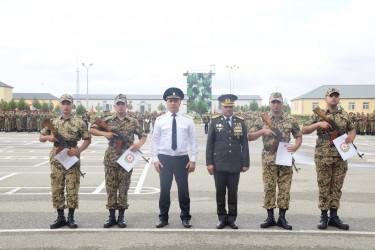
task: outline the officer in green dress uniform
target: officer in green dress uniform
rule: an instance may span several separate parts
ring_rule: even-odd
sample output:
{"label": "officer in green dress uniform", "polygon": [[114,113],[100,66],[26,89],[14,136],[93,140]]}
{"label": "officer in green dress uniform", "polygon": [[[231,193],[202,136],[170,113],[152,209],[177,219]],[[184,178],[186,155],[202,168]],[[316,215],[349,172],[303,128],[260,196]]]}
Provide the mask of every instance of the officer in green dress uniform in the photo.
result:
{"label": "officer in green dress uniform", "polygon": [[[240,172],[246,172],[249,168],[249,151],[247,137],[247,130],[243,118],[238,116],[233,116],[234,102],[238,97],[230,93],[219,97],[219,101],[221,106],[222,115],[213,116],[210,124],[207,141],[206,150],[206,164],[209,173],[214,176],[216,191],[217,212],[219,220],[217,224],[217,229],[221,229],[228,225],[233,229],[239,229],[236,223],[237,211],[237,197]],[[228,188],[228,213],[226,209],[226,191]]]}

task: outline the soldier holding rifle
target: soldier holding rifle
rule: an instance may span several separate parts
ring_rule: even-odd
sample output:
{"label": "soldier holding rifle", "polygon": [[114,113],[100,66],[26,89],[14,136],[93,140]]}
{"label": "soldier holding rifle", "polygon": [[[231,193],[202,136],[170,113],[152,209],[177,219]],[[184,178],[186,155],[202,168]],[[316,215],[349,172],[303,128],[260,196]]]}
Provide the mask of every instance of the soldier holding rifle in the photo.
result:
{"label": "soldier holding rifle", "polygon": [[[292,227],[287,221],[285,217],[286,210],[289,210],[290,197],[290,193],[293,171],[291,166],[276,165],[276,152],[279,141],[277,139],[275,131],[282,134],[279,139],[285,142],[289,142],[291,133],[296,140],[295,145],[286,147],[288,152],[293,153],[297,151],[302,142],[302,133],[295,119],[282,111],[283,101],[282,93],[275,92],[270,95],[269,103],[271,108],[271,112],[262,117],[264,118],[259,118],[255,123],[248,134],[248,140],[251,141],[257,140],[261,135],[263,139],[262,164],[263,174],[264,194],[263,207],[267,210],[268,216],[266,220],[260,224],[261,228],[267,228],[275,225],[291,231]],[[276,185],[278,186],[277,205],[279,208],[279,218],[277,222],[275,220],[274,213],[276,198]]]}
{"label": "soldier holding rifle", "polygon": [[[117,162],[121,155],[131,146],[133,152],[139,150],[146,140],[147,136],[145,132],[140,127],[137,120],[126,115],[126,110],[128,106],[126,96],[123,94],[118,94],[114,100],[114,108],[116,111],[116,115],[106,117],[102,120],[107,126],[117,131],[122,134],[120,135],[109,131],[95,123],[90,129],[89,131],[92,135],[105,137],[109,140],[108,147],[105,153],[104,159],[105,171],[105,180],[107,195],[107,209],[109,209],[109,219],[104,223],[104,228],[109,228],[117,224],[121,228],[126,228],[126,223],[124,217],[124,213],[128,206],[127,196],[131,181],[132,169],[129,173],[120,165]],[[134,141],[134,137],[135,133],[138,137],[140,142],[132,145],[118,139],[123,137],[127,138],[127,141]],[[115,210],[119,210],[117,222],[115,216]]]}
{"label": "soldier holding rifle", "polygon": [[[87,148],[91,142],[91,136],[88,132],[87,127],[83,121],[72,116],[73,104],[73,99],[71,95],[65,94],[60,97],[60,109],[62,113],[61,117],[53,119],[50,125],[51,128],[45,127],[41,132],[39,139],[42,143],[47,141],[55,143],[50,155],[51,173],[51,182],[53,206],[57,210],[58,214],[57,220],[49,226],[52,230],[67,225],[71,228],[77,228],[77,225],[74,219],[74,212],[77,207],[78,209],[78,194],[80,182],[80,161],[79,161],[67,170],[65,168],[60,162],[53,158],[59,151],[61,147],[60,143],[64,140],[70,148],[68,154],[70,157],[75,156],[79,157],[81,152]],[[64,209],[69,207],[68,221],[66,221],[64,214]],[[85,140],[78,149],[77,142],[81,139]],[[64,191],[66,185],[66,199],[67,203],[65,206],[65,196]],[[59,141],[55,136],[57,133],[61,136]]]}
{"label": "soldier holding rifle", "polygon": [[[356,130],[354,125],[346,112],[338,107],[340,100],[340,94],[338,89],[334,88],[329,88],[326,93],[325,101],[328,107],[323,110],[321,115],[314,114],[306,121],[302,130],[303,134],[309,134],[316,130],[318,137],[315,148],[315,161],[317,174],[317,178],[319,190],[319,204],[318,206],[321,210],[321,219],[317,226],[320,229],[326,229],[328,225],[336,227],[340,229],[349,230],[349,225],[342,222],[337,215],[337,211],[340,206],[341,191],[348,167],[347,161],[343,161],[335,146],[331,142],[333,134],[338,134],[338,131],[334,130],[332,125],[323,118],[327,117],[336,123],[343,132],[349,132],[345,142],[348,143],[353,142],[356,135]],[[330,215],[328,219],[328,210],[330,210]]]}

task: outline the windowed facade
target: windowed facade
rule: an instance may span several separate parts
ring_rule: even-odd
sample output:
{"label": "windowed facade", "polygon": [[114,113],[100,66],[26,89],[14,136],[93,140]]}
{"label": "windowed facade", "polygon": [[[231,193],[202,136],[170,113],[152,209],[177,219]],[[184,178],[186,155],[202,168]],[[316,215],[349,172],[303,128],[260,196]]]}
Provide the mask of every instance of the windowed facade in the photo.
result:
{"label": "windowed facade", "polygon": [[370,103],[368,102],[363,102],[363,109],[365,110],[369,110]]}
{"label": "windowed facade", "polygon": [[355,102],[349,102],[348,106],[348,110],[355,110]]}

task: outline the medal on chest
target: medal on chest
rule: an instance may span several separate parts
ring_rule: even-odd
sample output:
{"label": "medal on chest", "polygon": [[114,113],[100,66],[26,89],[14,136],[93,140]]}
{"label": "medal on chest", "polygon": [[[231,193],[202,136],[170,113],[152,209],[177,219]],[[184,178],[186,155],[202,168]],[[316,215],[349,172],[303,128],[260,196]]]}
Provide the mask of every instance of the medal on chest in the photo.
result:
{"label": "medal on chest", "polygon": [[217,127],[218,132],[222,132],[220,131],[225,127],[221,124],[216,124],[216,129]]}
{"label": "medal on chest", "polygon": [[239,138],[239,137],[243,135],[243,132],[242,127],[240,123],[235,123],[235,125],[233,129],[234,135],[235,136],[236,136],[238,140]]}

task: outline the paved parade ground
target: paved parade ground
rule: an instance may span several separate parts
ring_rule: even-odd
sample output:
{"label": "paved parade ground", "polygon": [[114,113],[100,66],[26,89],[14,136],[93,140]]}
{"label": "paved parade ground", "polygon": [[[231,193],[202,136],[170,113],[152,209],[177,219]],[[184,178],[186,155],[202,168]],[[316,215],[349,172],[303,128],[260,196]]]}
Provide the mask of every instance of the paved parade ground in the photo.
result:
{"label": "paved parade ground", "polygon": [[[117,249],[121,248],[134,249],[226,249],[230,248],[299,249],[330,249],[334,248],[347,249],[375,249],[375,136],[357,136],[355,143],[361,153],[365,153],[363,160],[356,156],[349,160],[349,170],[345,180],[339,213],[340,218],[350,225],[350,231],[345,231],[330,227],[326,230],[318,230],[316,226],[319,220],[320,214],[318,207],[318,189],[313,157],[316,134],[304,136],[302,146],[295,155],[297,166],[301,169],[299,173],[294,172],[291,193],[291,203],[286,215],[287,220],[293,227],[292,232],[276,227],[261,229],[259,225],[266,217],[266,210],[262,208],[263,189],[261,167],[261,139],[249,143],[251,164],[249,172],[241,174],[239,187],[238,222],[240,230],[233,230],[228,227],[222,230],[215,229],[217,224],[214,179],[207,172],[205,164],[206,137],[202,125],[197,125],[199,145],[199,154],[196,171],[189,176],[189,185],[191,201],[192,229],[185,229],[180,223],[176,184],[173,183],[171,195],[172,203],[170,213],[169,225],[161,229],[154,228],[158,218],[159,179],[153,165],[140,160],[134,169],[129,196],[130,207],[125,213],[127,228],[121,229],[116,226],[110,229],[104,229],[103,224],[108,218],[104,180],[104,168],[102,163],[107,141],[104,137],[94,137],[90,146],[81,156],[81,170],[86,173],[86,177],[81,179],[79,208],[76,212],[75,218],[79,228],[70,230],[67,226],[56,230],[50,230],[49,226],[57,217],[56,211],[52,208],[50,182],[49,153],[52,147],[51,143],[39,143],[39,133],[8,133],[0,132],[0,249],[44,249]],[[151,134],[141,150],[146,158],[150,158]]]}

